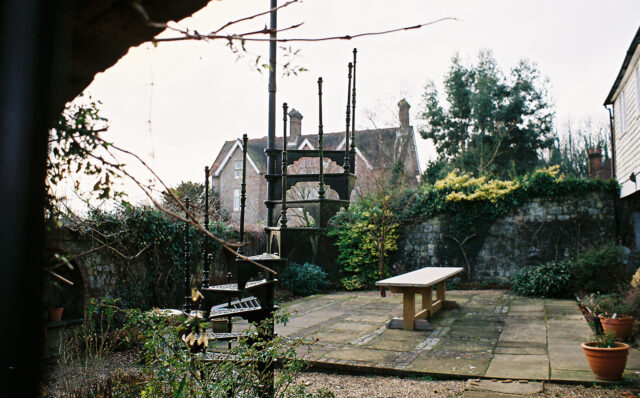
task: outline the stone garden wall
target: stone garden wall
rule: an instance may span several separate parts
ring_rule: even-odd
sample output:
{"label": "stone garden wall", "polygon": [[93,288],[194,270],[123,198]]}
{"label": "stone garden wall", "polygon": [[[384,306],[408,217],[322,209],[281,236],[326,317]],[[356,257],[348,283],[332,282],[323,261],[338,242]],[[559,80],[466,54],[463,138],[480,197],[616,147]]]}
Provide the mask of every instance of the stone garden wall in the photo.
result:
{"label": "stone garden wall", "polygon": [[[476,225],[473,231],[453,232],[448,226],[451,215],[443,215],[412,225],[403,227],[398,245],[398,251],[391,262],[391,273],[397,274],[428,266],[455,266],[466,267],[465,253],[471,268],[471,279],[476,281],[507,282],[512,275],[521,268],[556,259],[568,258],[588,246],[597,246],[615,239],[614,203],[611,194],[601,193],[593,193],[580,197],[567,197],[560,201],[551,201],[536,199],[510,211],[506,216],[499,218],[490,225]],[[461,249],[456,240],[461,244],[468,238]]]}

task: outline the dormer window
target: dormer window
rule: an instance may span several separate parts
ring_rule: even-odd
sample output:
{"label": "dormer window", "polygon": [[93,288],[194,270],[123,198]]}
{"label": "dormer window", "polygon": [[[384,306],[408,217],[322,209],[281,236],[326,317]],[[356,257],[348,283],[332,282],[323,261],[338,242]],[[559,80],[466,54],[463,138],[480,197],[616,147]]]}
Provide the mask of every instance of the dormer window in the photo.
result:
{"label": "dormer window", "polygon": [[242,161],[240,160],[236,160],[234,163],[234,174],[236,179],[238,179],[242,177]]}

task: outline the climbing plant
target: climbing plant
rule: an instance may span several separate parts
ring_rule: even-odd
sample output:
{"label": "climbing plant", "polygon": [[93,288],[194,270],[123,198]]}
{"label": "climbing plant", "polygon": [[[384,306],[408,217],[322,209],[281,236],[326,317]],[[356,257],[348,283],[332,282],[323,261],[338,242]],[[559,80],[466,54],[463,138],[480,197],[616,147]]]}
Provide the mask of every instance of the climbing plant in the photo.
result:
{"label": "climbing plant", "polygon": [[[484,177],[476,178],[469,175],[452,172],[434,184],[425,183],[417,187],[406,189],[389,206],[390,211],[399,216],[397,223],[385,244],[388,248],[385,262],[397,247],[399,226],[419,222],[441,214],[447,216],[447,232],[443,244],[438,246],[436,255],[440,257],[447,253],[458,253],[467,263],[467,276],[472,272],[470,265],[484,243],[484,233],[496,219],[507,214],[510,210],[535,198],[543,198],[549,200],[560,200],[568,195],[581,195],[592,192],[616,193],[619,188],[615,180],[583,179],[564,176],[558,173],[558,167],[540,170],[512,180],[501,180]],[[377,254],[372,251],[371,237],[364,232],[375,227],[376,219],[370,216],[372,205],[367,198],[354,202],[349,209],[334,216],[330,235],[335,236],[339,252],[338,261],[346,278],[342,280],[347,289],[371,287],[378,276],[374,266],[377,262]]]}
{"label": "climbing plant", "polygon": [[[112,256],[117,267],[119,281],[117,294],[126,307],[173,306],[178,305],[184,293],[185,260],[184,243],[185,234],[184,223],[174,221],[161,211],[149,206],[134,206],[124,201],[119,207],[110,211],[95,209],[82,221],[82,228],[75,228],[80,235],[97,236],[109,245],[103,249]],[[200,275],[202,259],[203,234],[190,225],[186,231],[189,235],[192,266],[194,275]],[[224,240],[230,233],[230,227],[223,223],[217,221],[210,225],[210,232]],[[132,271],[134,262],[141,262],[144,266],[145,276],[135,275]],[[208,245],[209,250],[215,257],[222,247],[210,239]]]}

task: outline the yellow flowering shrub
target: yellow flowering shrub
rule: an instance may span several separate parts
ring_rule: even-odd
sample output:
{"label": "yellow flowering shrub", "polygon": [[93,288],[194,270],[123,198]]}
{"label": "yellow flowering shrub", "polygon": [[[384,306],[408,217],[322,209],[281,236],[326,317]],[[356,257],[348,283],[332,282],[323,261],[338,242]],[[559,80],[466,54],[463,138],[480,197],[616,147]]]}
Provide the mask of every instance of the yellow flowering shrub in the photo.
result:
{"label": "yellow flowering shrub", "polygon": [[443,190],[452,191],[446,195],[446,202],[477,201],[487,200],[495,202],[504,196],[510,193],[519,187],[519,183],[515,181],[490,180],[485,177],[475,178],[466,174],[459,175],[455,172],[451,172],[445,179],[437,181],[434,187],[438,190]]}

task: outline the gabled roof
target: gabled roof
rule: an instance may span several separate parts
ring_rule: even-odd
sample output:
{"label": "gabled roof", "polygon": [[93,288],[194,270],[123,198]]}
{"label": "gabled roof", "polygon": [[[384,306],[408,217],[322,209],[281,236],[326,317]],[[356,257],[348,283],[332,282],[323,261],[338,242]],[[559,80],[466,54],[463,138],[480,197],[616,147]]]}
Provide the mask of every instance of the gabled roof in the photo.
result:
{"label": "gabled roof", "polygon": [[603,105],[609,105],[613,103],[613,99],[617,90],[618,89],[631,62],[633,56],[636,50],[640,44],[640,26],[635,35],[627,52],[621,68],[615,81]]}
{"label": "gabled roof", "polygon": [[[387,167],[394,161],[394,147],[398,128],[388,128],[365,130],[359,130],[355,132],[357,150],[367,166],[373,168],[380,168]],[[267,173],[267,159],[264,150],[267,146],[268,137],[249,139],[247,152],[248,156],[262,173]],[[212,174],[216,177],[218,169],[221,169],[233,148],[237,140],[225,142],[210,169]],[[328,150],[344,149],[345,132],[324,133],[324,148]],[[318,138],[317,134],[297,136],[295,148],[297,148],[306,141],[314,148],[318,148]],[[282,148],[282,137],[276,137],[276,148]]]}

